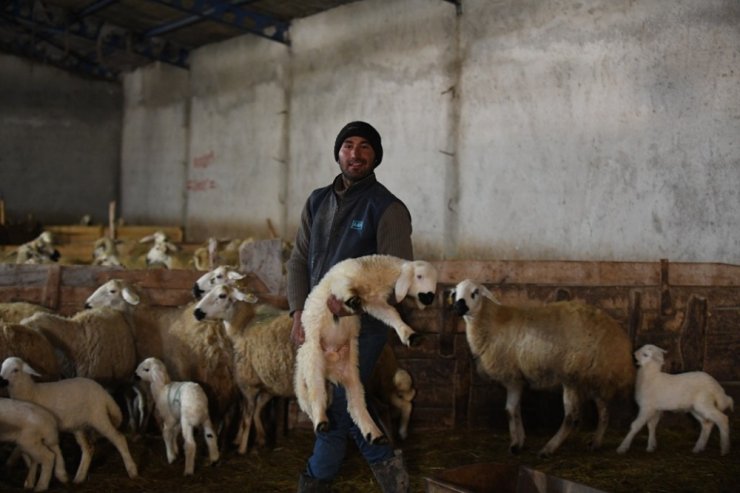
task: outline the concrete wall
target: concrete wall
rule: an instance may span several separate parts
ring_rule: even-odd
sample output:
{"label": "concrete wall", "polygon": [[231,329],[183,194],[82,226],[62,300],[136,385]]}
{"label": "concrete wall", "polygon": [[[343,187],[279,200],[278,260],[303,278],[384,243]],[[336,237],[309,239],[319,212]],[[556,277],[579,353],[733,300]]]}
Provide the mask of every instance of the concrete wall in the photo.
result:
{"label": "concrete wall", "polygon": [[119,173],[122,111],[122,90],[119,84],[85,80],[53,67],[33,63],[14,56],[0,54],[0,197],[5,203],[7,223],[25,222],[29,215],[45,224],[76,224],[86,213],[99,223],[106,221],[109,201],[118,199],[118,177]]}
{"label": "concrete wall", "polygon": [[327,184],[338,171],[332,152],[334,136],[349,119],[364,119],[374,124],[384,137],[385,157],[377,176],[409,205],[414,221],[414,242],[418,257],[501,259],[650,260],[740,262],[740,146],[740,4],[732,0],[610,0],[576,1],[464,0],[460,17],[451,2],[422,0],[362,0],[293,23],[291,48],[248,35],[196,51],[189,73],[155,64],[126,76],[121,158],[122,216],[129,222],[183,224],[191,242],[211,236],[267,236],[268,220],[277,233],[292,239],[304,200],[313,188]]}

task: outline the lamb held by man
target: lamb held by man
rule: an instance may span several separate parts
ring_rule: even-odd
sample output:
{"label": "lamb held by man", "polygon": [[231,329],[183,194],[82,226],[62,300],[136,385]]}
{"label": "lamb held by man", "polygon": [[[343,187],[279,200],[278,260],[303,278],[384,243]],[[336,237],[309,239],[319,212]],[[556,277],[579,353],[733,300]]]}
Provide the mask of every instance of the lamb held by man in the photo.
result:
{"label": "lamb held by man", "polygon": [[563,387],[564,418],[558,431],[539,452],[540,457],[550,456],[563,442],[571,432],[580,415],[580,401],[584,398],[594,399],[598,415],[598,424],[591,443],[592,450],[600,447],[608,422],[608,401],[617,394],[628,391],[633,385],[635,372],[631,357],[631,342],[617,322],[597,308],[574,301],[559,302],[533,307],[517,307],[500,304],[484,285],[466,279],[459,283],[451,293],[454,311],[463,317],[466,328],[466,338],[481,373],[504,385],[507,393],[506,407],[509,423],[511,452],[517,453],[524,445],[525,435],[520,408],[522,394],[526,384],[535,389]]}
{"label": "lamb held by man", "polygon": [[[347,396],[348,412],[366,440],[371,443],[385,443],[387,439],[367,412],[363,386],[358,371],[358,338],[360,330],[360,309],[394,329],[403,343],[408,346],[417,335],[401,318],[398,312],[388,301],[391,296],[397,304],[407,297],[413,298],[420,309],[432,304],[435,298],[437,272],[433,265],[424,261],[409,261],[387,255],[369,255],[362,257],[343,260],[332,267],[312,290],[306,300],[301,320],[305,331],[305,342],[298,348],[296,359],[295,388],[299,406],[310,418],[316,432],[325,432],[330,428],[326,411],[328,402],[327,381],[344,386]],[[327,305],[332,296],[342,302],[346,310],[357,314],[338,317]]]}
{"label": "lamb held by man", "polygon": [[713,427],[716,424],[720,432],[721,455],[726,455],[730,452],[729,419],[724,413],[727,409],[733,410],[734,404],[733,399],[727,395],[719,383],[709,374],[699,371],[687,372],[679,374],[668,374],[661,371],[666,351],[654,345],[648,344],[635,351],[634,355],[639,367],[635,387],[635,399],[639,406],[639,413],[631,425],[628,433],[616,451],[622,455],[628,450],[635,435],[647,424],[649,434],[647,448],[647,452],[653,452],[657,445],[655,432],[663,411],[689,412],[698,420],[701,426],[700,435],[693,449],[694,453],[702,452],[705,448]]}

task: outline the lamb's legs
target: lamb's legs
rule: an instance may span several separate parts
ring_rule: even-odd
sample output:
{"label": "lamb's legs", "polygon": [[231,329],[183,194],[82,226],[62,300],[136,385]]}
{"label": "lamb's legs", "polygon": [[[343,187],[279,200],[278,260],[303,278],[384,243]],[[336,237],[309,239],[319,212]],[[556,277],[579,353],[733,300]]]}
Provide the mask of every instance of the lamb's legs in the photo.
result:
{"label": "lamb's legs", "polygon": [[265,406],[273,397],[270,393],[262,392],[257,397],[254,412],[254,422],[256,434],[255,442],[258,447],[264,447],[266,444],[266,432],[262,420],[262,412]]}
{"label": "lamb's legs", "polygon": [[182,423],[181,426],[183,438],[183,446],[185,458],[185,464],[184,475],[187,476],[194,474],[194,467],[196,447],[194,438],[193,427],[187,423]]}
{"label": "lamb's legs", "polygon": [[408,431],[408,426],[413,406],[411,402],[399,397],[394,394],[391,398],[391,404],[399,410],[401,415],[398,429],[399,437],[403,440],[407,439]]}
{"label": "lamb's legs", "polygon": [[415,345],[415,341],[418,337],[417,333],[401,319],[400,315],[396,309],[389,305],[385,306],[380,306],[368,305],[364,307],[368,314],[394,329],[402,343],[407,346]]}
{"label": "lamb's legs", "polygon": [[49,447],[53,452],[55,457],[54,468],[54,473],[57,479],[58,480],[63,483],[68,483],[68,478],[65,463],[62,453],[58,444],[56,444]]}
{"label": "lamb's legs", "polygon": [[571,432],[577,423],[579,419],[580,406],[579,397],[577,390],[568,386],[563,386],[564,419],[559,430],[538,453],[538,457],[548,457],[557,450]]}
{"label": "lamb's legs", "polygon": [[[709,437],[711,430],[711,423],[716,424],[720,433],[721,455],[727,455],[730,450],[729,425],[729,420],[727,416],[716,408],[713,404],[705,404],[707,405],[702,405],[695,411],[703,416],[703,420],[711,422],[706,433],[706,437],[702,445],[701,450],[703,450]],[[692,413],[696,417],[702,421],[697,414]],[[697,441],[697,446],[700,444]],[[697,451],[695,445],[695,452]]]}
{"label": "lamb's legs", "polygon": [[165,443],[167,459],[169,464],[172,464],[175,460],[178,453],[176,441],[175,428],[174,424],[166,422],[163,425],[162,435]]}
{"label": "lamb's legs", "polygon": [[88,441],[84,430],[79,430],[74,432],[75,439],[81,449],[81,456],[77,471],[73,481],[75,483],[81,483],[85,481],[91,460],[92,450],[90,443]]}
{"label": "lamb's legs", "polygon": [[29,468],[29,474],[32,469],[33,471],[33,476],[32,481],[36,479],[35,474],[36,469],[35,464],[40,464],[41,469],[40,474],[36,482],[34,491],[46,491],[48,488],[52,473],[54,461],[54,455],[50,450],[40,443],[39,443],[33,452],[35,454],[30,458],[34,463],[34,467]]}
{"label": "lamb's legs", "polygon": [[94,425],[94,429],[110,441],[118,451],[124,463],[127,473],[130,478],[136,478],[138,475],[138,469],[129,451],[126,439],[123,434],[118,431],[108,420]]}
{"label": "lamb's legs", "polygon": [[243,454],[247,452],[248,442],[255,410],[255,403],[259,390],[258,388],[247,386],[241,390],[244,397],[244,406],[238,439],[238,453]]}
{"label": "lamb's legs", "polygon": [[657,447],[656,429],[663,412],[657,411],[647,420],[648,436],[648,442],[646,450],[649,452],[653,452]]}
{"label": "lamb's legs", "polygon": [[204,437],[208,448],[209,454],[209,463],[212,464],[218,461],[220,457],[218,446],[217,436],[214,431],[212,423],[210,419],[208,419],[202,424]]}
{"label": "lamb's legs", "polygon": [[653,416],[654,412],[652,409],[641,408],[635,420],[631,423],[629,431],[617,449],[617,452],[621,454],[625,453],[629,448],[634,437]]}
{"label": "lamb's legs", "polygon": [[511,453],[519,453],[523,447],[525,439],[525,434],[521,416],[521,410],[520,406],[523,389],[523,382],[514,382],[506,385],[507,394],[506,395],[506,403],[505,407],[508,418],[509,430],[511,440],[509,449]]}
{"label": "lamb's legs", "polygon": [[356,368],[348,369],[345,380],[342,383],[345,389],[347,400],[347,409],[352,420],[356,423],[365,439],[368,443],[377,444],[387,443],[387,439],[377,426],[371,417],[367,409],[367,405],[365,400],[363,387],[359,377],[359,373]]}

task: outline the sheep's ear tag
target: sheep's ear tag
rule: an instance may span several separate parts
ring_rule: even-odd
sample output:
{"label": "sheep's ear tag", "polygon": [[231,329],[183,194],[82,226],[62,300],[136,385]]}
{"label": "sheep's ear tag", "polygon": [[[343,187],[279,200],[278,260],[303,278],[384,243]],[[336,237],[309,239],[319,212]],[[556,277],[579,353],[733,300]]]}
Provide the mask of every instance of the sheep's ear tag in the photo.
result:
{"label": "sheep's ear tag", "polygon": [[413,266],[411,262],[404,262],[402,265],[400,274],[395,284],[395,293],[396,303],[401,303],[408,293],[413,279],[414,271]]}
{"label": "sheep's ear tag", "polygon": [[122,291],[123,299],[128,303],[132,305],[138,305],[140,301],[139,296],[132,290],[126,287]]}
{"label": "sheep's ear tag", "polygon": [[245,275],[233,270],[228,272],[227,277],[230,280],[239,280],[244,279]]}
{"label": "sheep's ear tag", "polygon": [[24,361],[22,369],[25,373],[35,376],[39,377],[42,375],[36,371],[26,363]]}
{"label": "sheep's ear tag", "polygon": [[258,300],[257,296],[252,293],[244,293],[238,290],[234,290],[233,292],[236,299],[244,302],[251,303],[257,303]]}

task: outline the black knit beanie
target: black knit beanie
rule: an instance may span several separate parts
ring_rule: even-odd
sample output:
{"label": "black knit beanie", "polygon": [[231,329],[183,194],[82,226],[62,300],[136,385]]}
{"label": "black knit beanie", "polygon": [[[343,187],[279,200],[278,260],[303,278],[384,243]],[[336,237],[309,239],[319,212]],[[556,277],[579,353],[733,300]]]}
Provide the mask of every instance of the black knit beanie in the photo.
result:
{"label": "black knit beanie", "polygon": [[334,160],[338,162],[338,157],[339,151],[345,139],[354,136],[359,136],[367,140],[375,152],[375,160],[374,167],[376,167],[381,163],[383,155],[383,150],[380,135],[374,127],[367,123],[362,121],[355,121],[349,123],[342,128],[336,138],[334,148]]}

